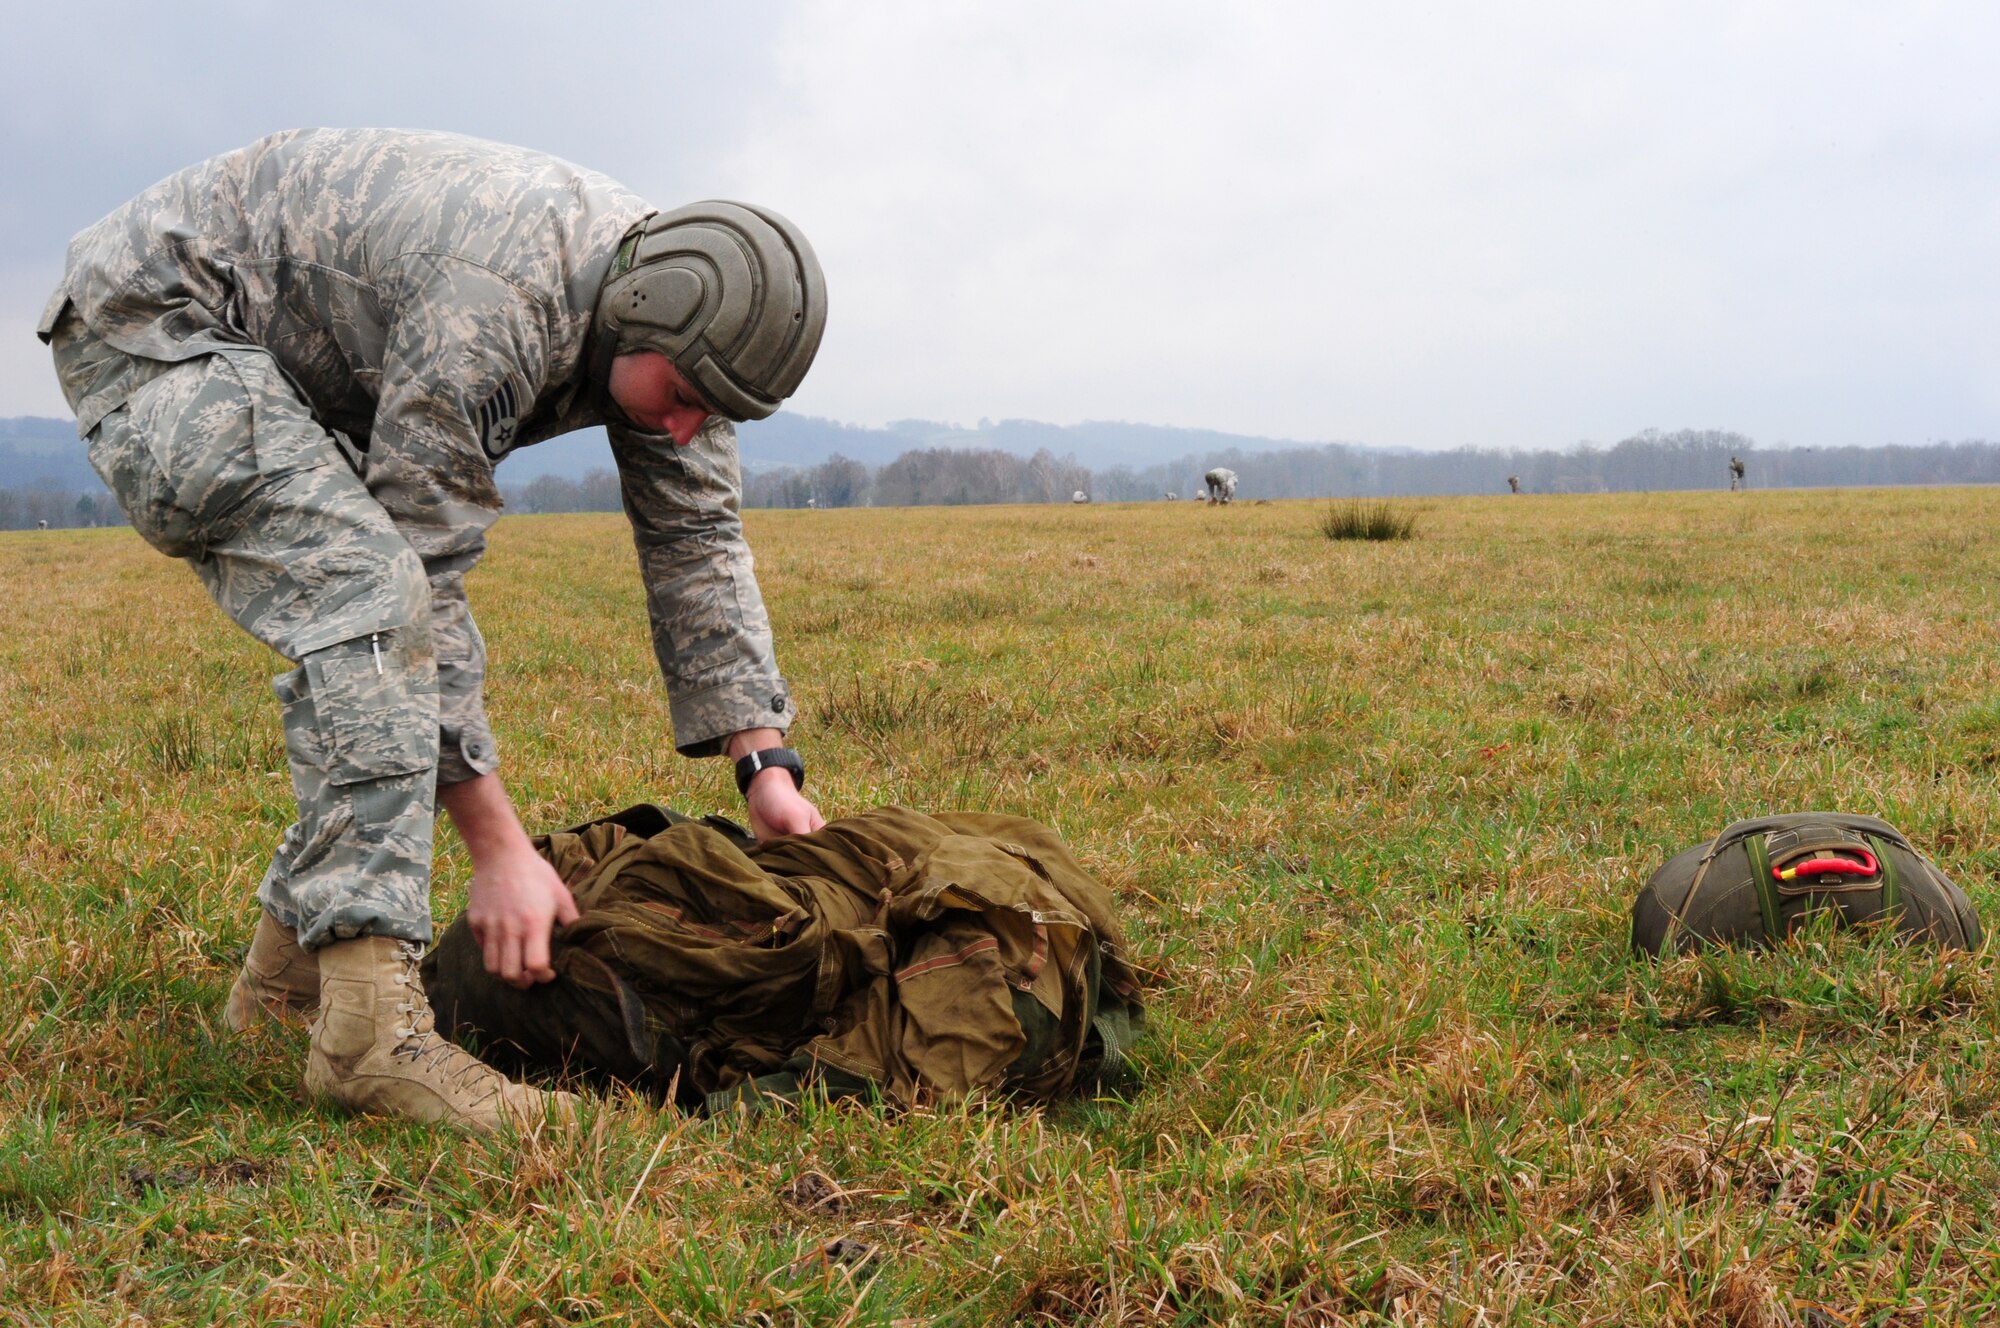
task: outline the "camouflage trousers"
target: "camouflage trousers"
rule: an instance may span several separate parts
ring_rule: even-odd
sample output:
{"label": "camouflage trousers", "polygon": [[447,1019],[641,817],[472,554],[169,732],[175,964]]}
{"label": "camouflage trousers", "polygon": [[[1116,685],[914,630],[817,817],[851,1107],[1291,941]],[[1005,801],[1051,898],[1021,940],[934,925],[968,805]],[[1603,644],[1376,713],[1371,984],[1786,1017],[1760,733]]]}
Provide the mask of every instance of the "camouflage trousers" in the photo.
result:
{"label": "camouflage trousers", "polygon": [[[430,589],[424,564],[268,356],[249,348],[172,363],[127,361],[137,386],[89,435],[89,459],[141,536],[162,552],[187,561],[218,606],[252,636],[299,665],[274,679],[298,814],[279,845],[259,890],[260,902],[310,950],[333,940],[375,933],[426,943],[433,933],[428,896],[440,737],[438,665],[432,643]],[[100,372],[110,349],[69,317],[53,342],[66,390]]]}

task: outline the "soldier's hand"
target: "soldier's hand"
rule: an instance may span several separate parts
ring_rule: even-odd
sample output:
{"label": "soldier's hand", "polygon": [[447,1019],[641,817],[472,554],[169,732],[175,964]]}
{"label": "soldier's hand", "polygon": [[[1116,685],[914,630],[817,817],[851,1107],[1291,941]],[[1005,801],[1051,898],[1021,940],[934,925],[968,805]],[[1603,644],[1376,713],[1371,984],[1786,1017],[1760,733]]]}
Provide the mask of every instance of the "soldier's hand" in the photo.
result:
{"label": "soldier's hand", "polygon": [[826,822],[815,805],[798,790],[788,769],[773,768],[762,771],[752,778],[746,796],[751,829],[757,839],[762,840],[785,834],[809,833],[822,827]]}
{"label": "soldier's hand", "polygon": [[504,854],[489,861],[475,864],[466,914],[469,926],[482,947],[485,969],[515,987],[526,988],[556,977],[549,958],[552,928],[574,921],[579,914],[570,891],[550,865],[532,850]]}

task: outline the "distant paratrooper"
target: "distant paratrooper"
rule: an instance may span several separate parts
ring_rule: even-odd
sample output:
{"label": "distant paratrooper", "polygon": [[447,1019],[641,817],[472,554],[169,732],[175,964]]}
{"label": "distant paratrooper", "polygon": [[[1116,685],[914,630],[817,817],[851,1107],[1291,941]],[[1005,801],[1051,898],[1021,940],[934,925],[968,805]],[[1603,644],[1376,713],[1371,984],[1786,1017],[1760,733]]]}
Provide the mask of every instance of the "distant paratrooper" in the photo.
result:
{"label": "distant paratrooper", "polygon": [[1226,468],[1218,467],[1208,471],[1204,478],[1207,494],[1207,501],[1211,504],[1227,504],[1234,498],[1239,478],[1234,471]]}
{"label": "distant paratrooper", "polygon": [[37,529],[44,531],[50,528],[47,519],[42,519],[37,521]]}
{"label": "distant paratrooper", "polygon": [[1731,456],[1728,467],[1731,478],[1729,487],[1731,491],[1736,491],[1743,487],[1745,482],[1745,464],[1738,456]]}
{"label": "distant paratrooper", "polygon": [[1518,475],[1508,475],[1507,482],[1511,493],[1518,494],[1521,490],[1520,481]]}

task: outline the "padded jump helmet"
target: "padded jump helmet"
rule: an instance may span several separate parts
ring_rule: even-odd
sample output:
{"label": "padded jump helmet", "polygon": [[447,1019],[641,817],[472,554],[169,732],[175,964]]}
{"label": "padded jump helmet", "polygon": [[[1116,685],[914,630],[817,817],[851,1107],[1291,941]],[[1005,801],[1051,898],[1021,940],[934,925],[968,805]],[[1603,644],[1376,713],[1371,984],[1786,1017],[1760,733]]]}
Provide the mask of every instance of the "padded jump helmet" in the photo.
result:
{"label": "padded jump helmet", "polygon": [[766,418],[797,388],[814,359],[822,337],[826,307],[824,276],[812,249],[799,229],[777,213],[740,203],[712,199],[650,217],[624,241],[601,290],[597,307],[592,374],[599,383],[607,382],[612,358],[648,348],[665,354],[719,414],[736,421]]}

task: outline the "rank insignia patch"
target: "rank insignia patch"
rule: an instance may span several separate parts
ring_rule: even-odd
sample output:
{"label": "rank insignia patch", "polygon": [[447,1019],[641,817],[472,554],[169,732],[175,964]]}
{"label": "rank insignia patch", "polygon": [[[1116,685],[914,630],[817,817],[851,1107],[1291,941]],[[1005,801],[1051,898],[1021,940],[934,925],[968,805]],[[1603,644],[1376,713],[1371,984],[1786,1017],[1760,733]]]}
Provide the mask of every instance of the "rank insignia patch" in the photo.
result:
{"label": "rank insignia patch", "polygon": [[491,459],[497,460],[512,448],[518,437],[521,402],[511,381],[504,380],[474,414],[482,448]]}

